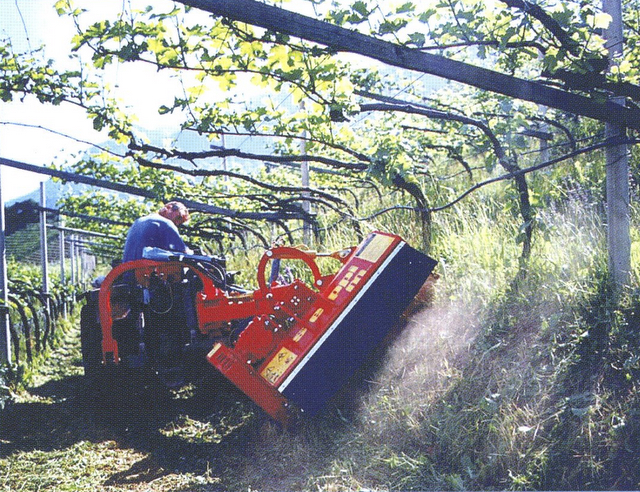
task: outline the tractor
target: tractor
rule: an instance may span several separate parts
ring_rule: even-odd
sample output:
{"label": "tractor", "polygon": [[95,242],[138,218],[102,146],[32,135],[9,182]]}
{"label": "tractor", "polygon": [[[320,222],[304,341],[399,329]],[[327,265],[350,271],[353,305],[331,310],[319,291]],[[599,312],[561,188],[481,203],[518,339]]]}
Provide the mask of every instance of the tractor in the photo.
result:
{"label": "tractor", "polygon": [[[144,258],[116,265],[95,289],[86,293],[87,301],[81,313],[81,341],[84,371],[93,384],[103,384],[103,376],[123,371],[152,373],[165,387],[178,388],[193,379],[199,366],[210,364],[276,421],[286,425],[295,414],[317,414],[384,341],[434,269],[436,261],[413,248],[397,235],[377,231],[371,233],[358,245],[330,253],[319,253],[299,247],[277,246],[265,251],[257,265],[257,290],[248,290],[235,284],[233,273],[227,271],[225,258],[178,253],[150,248],[145,249]],[[280,275],[278,267],[283,260],[301,262],[310,270],[307,281]],[[337,265],[332,274],[322,274],[318,261],[323,257],[331,257]]]}

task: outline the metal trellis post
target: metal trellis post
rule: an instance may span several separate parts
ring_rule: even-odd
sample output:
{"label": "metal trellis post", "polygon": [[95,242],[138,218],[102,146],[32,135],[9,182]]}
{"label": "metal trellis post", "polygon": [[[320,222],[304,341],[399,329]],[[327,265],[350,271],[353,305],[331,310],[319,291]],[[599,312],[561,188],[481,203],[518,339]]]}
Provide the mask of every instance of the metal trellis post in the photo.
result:
{"label": "metal trellis post", "polygon": [[49,312],[49,304],[47,296],[49,292],[48,263],[47,236],[46,213],[44,210],[46,207],[46,199],[45,182],[40,182],[40,202],[41,207],[40,214],[40,231],[41,251],[42,273],[43,277],[42,282],[42,292],[45,296],[46,302],[46,308]]}
{"label": "metal trellis post", "polygon": [[6,363],[10,364],[12,362],[11,347],[11,339],[9,323],[8,300],[8,283],[6,259],[6,252],[5,231],[6,233],[5,218],[4,201],[2,193],[2,181],[1,177],[2,171],[2,166],[0,166],[0,288],[3,304],[0,308],[0,363]]}

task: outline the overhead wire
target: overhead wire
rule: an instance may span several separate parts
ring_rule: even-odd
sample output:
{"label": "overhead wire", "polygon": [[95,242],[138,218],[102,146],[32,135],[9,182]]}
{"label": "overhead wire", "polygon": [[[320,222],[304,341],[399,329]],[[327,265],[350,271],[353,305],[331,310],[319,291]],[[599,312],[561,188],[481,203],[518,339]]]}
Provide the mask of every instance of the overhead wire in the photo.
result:
{"label": "overhead wire", "polygon": [[27,45],[29,50],[29,52],[30,52],[34,51],[32,49],[29,32],[21,9],[18,0],[14,0],[14,3],[16,7],[19,16],[25,33]]}

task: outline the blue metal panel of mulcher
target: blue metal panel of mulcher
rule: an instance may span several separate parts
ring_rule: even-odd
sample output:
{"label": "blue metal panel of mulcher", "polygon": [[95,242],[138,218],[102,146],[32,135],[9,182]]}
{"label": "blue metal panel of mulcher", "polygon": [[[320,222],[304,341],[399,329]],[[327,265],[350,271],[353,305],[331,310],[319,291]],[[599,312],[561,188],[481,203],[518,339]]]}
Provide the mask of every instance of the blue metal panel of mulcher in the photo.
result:
{"label": "blue metal panel of mulcher", "polygon": [[415,296],[430,274],[437,262],[431,258],[419,252],[403,242],[393,252],[385,263],[362,289],[328,331],[329,335],[320,341],[295,374],[279,389],[285,397],[295,403],[307,413],[314,414],[337,392],[368,358],[373,350],[383,341],[406,307]]}

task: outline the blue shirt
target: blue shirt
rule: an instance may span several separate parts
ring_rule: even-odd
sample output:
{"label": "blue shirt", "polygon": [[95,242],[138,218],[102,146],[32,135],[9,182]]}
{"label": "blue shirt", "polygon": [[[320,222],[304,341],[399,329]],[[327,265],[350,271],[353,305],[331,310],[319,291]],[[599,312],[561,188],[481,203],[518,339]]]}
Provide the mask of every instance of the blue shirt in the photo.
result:
{"label": "blue shirt", "polygon": [[170,251],[187,252],[187,247],[180,237],[177,227],[173,222],[156,213],[137,219],[132,225],[127,235],[125,243],[122,261],[125,262],[142,258],[143,247],[155,247]]}

